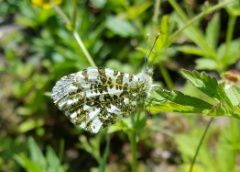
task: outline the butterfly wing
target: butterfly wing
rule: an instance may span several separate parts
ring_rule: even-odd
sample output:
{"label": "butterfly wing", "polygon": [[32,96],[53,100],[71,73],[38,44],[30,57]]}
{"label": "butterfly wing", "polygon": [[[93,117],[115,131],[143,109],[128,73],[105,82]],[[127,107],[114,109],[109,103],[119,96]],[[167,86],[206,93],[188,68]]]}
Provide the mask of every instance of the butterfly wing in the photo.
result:
{"label": "butterfly wing", "polygon": [[52,95],[54,102],[58,106],[60,110],[64,111],[65,115],[70,119],[72,123],[79,126],[84,129],[94,133],[98,132],[101,126],[106,127],[120,120],[124,117],[128,115],[137,105],[138,100],[143,90],[143,83],[138,76],[124,73],[110,69],[106,68],[101,68],[91,67],[76,73],[72,74],[62,77],[56,84],[53,88]]}

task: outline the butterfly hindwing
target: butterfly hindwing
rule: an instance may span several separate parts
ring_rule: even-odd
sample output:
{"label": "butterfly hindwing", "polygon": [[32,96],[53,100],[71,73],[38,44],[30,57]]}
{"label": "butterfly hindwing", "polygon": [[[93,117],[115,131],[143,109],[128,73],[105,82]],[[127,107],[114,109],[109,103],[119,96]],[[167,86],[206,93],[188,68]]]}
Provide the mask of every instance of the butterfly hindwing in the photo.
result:
{"label": "butterfly hindwing", "polygon": [[101,127],[106,127],[120,120],[125,117],[133,110],[134,110],[138,103],[140,98],[146,94],[144,88],[146,84],[143,79],[137,75],[133,75],[113,70],[108,68],[103,68],[91,67],[81,71],[65,76],[60,79],[53,88],[52,97],[54,101],[58,106],[72,122],[82,128],[94,133],[98,132]]}

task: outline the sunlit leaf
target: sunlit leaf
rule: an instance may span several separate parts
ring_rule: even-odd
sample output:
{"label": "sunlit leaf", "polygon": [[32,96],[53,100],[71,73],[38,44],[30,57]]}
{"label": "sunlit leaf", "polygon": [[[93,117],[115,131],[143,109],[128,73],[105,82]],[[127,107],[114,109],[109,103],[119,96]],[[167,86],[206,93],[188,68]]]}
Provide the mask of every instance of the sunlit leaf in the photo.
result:
{"label": "sunlit leaf", "polygon": [[154,99],[152,103],[147,109],[151,111],[162,112],[176,112],[195,113],[202,113],[204,110],[211,109],[212,105],[200,99],[186,95],[178,91],[173,91],[159,90],[161,91],[156,91],[157,94],[156,99]]}
{"label": "sunlit leaf", "polygon": [[112,17],[108,17],[106,23],[108,29],[109,29],[116,34],[120,35],[124,37],[135,35],[137,35],[137,30],[135,28],[129,21],[120,19],[121,18],[110,16]]}
{"label": "sunlit leaf", "polygon": [[199,73],[196,71],[190,72],[192,71],[182,70],[181,72],[183,76],[189,80],[195,87],[210,97],[215,99],[216,100],[220,101],[222,100],[226,101],[229,106],[233,106],[232,105],[224,90],[223,89],[218,83],[216,79],[217,78],[213,78],[206,74],[205,72]]}
{"label": "sunlit leaf", "polygon": [[216,49],[218,42],[219,35],[220,29],[220,24],[219,26],[220,18],[218,13],[215,13],[213,17],[208,24],[206,31],[206,39],[209,44],[209,47],[210,45],[212,49]]}

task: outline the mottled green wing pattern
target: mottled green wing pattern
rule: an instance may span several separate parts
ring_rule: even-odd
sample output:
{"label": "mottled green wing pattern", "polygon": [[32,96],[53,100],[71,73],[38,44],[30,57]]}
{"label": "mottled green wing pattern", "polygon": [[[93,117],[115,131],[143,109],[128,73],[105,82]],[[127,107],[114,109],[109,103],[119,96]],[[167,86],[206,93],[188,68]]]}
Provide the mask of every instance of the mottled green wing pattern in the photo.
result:
{"label": "mottled green wing pattern", "polygon": [[122,119],[132,112],[138,104],[140,99],[148,95],[151,88],[151,80],[152,70],[143,71],[137,75],[133,75],[112,70],[113,69],[105,68],[90,67],[84,70],[62,77],[53,88],[52,95],[54,102],[65,114],[69,118],[71,122],[80,127],[93,133],[97,133],[101,127],[106,127]]}

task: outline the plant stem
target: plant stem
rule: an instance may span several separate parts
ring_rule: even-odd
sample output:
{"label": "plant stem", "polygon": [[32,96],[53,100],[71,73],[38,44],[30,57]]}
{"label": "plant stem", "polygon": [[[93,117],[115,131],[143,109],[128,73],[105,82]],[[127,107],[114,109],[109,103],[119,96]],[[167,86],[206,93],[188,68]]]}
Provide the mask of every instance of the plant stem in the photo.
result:
{"label": "plant stem", "polygon": [[132,163],[131,161],[131,164],[132,172],[136,172],[137,170],[137,146],[136,135],[136,131],[133,129],[128,135],[131,145]]}
{"label": "plant stem", "polygon": [[137,115],[132,116],[131,121],[132,119],[132,130],[129,130],[127,133],[128,137],[130,141],[131,147],[132,160],[131,165],[132,172],[137,172],[137,129],[136,129],[140,119],[140,113],[135,114]]}
{"label": "plant stem", "polygon": [[212,123],[213,119],[213,117],[211,117],[211,118],[208,122],[207,126],[206,127],[199,143],[196,151],[192,161],[191,164],[189,171],[190,172],[192,172],[194,164],[195,164],[196,158],[198,154],[204,139],[209,128],[211,123]]}
{"label": "plant stem", "polygon": [[73,16],[73,21],[70,20],[65,14],[60,7],[55,4],[53,2],[52,5],[56,11],[62,18],[66,23],[67,25],[71,25],[71,23],[73,27],[74,25],[73,32],[74,37],[79,45],[88,61],[91,66],[96,66],[92,58],[86,48],[82,41],[82,40],[77,32],[75,28],[76,12],[74,9]]}
{"label": "plant stem", "polygon": [[107,158],[109,152],[110,144],[110,139],[108,134],[106,137],[106,145],[103,157],[99,168],[99,172],[104,172],[106,168]]}
{"label": "plant stem", "polygon": [[62,138],[60,141],[59,152],[58,156],[61,161],[63,160],[64,148],[65,146],[65,142]]}
{"label": "plant stem", "polygon": [[82,50],[87,59],[91,66],[96,66],[92,58],[84,45],[78,33],[74,30],[73,33],[74,36]]}
{"label": "plant stem", "polygon": [[171,90],[174,88],[170,75],[169,77],[169,74],[166,69],[164,65],[160,64],[159,67],[160,70],[165,82],[166,82],[167,87],[170,91]]}
{"label": "plant stem", "polygon": [[51,4],[54,9],[62,18],[66,23],[67,24],[71,24],[71,21],[70,20],[61,9],[62,8],[58,8],[60,7],[53,2],[51,2]]}
{"label": "plant stem", "polygon": [[162,0],[156,0],[155,3],[154,8],[153,23],[153,32],[159,32],[157,31],[158,23],[159,13],[160,5],[160,1]]}

